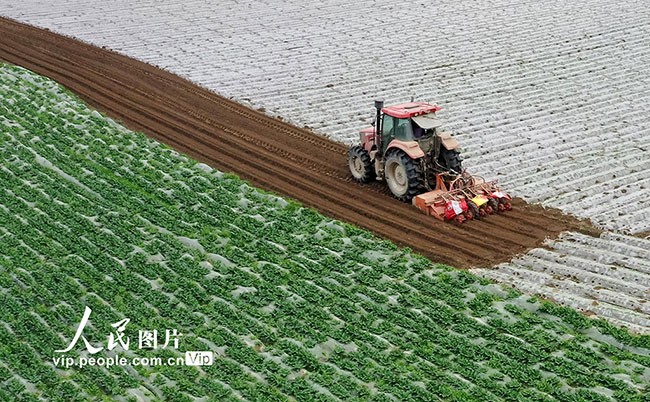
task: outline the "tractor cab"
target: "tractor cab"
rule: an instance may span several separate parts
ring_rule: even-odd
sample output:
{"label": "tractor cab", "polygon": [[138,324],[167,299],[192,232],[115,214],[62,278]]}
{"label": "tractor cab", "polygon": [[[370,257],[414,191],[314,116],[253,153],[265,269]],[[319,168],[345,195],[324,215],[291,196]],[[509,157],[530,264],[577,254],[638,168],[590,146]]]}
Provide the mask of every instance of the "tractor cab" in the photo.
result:
{"label": "tractor cab", "polygon": [[422,139],[429,138],[436,134],[436,130],[443,124],[431,114],[423,115],[409,118],[396,118],[392,116],[384,114],[382,124],[384,138],[390,143],[389,139],[396,139],[402,141],[418,141]]}
{"label": "tractor cab", "polygon": [[435,136],[436,128],[441,127],[441,122],[435,117],[435,112],[442,109],[438,106],[415,102],[403,104],[382,108],[381,121],[380,126],[382,130],[383,143],[383,147],[382,151],[386,151],[393,139],[404,142],[417,141]]}
{"label": "tractor cab", "polygon": [[447,132],[442,130],[442,121],[434,114],[442,108],[438,106],[417,102],[411,102],[403,104],[382,108],[380,129],[382,136],[382,153],[386,153],[391,148],[396,147],[402,149],[413,159],[422,157],[426,155],[441,170],[447,170],[458,173],[462,172],[461,161],[458,155],[459,143]]}

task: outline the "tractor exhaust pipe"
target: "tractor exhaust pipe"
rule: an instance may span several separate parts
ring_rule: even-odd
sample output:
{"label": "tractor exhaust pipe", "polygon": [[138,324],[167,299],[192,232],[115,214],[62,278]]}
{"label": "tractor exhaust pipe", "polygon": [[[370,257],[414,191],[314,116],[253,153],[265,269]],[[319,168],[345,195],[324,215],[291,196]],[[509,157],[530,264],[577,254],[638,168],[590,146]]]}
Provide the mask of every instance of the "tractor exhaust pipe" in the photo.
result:
{"label": "tractor exhaust pipe", "polygon": [[381,157],[383,155],[382,130],[381,110],[382,110],[384,104],[384,100],[375,100],[374,105],[376,109],[376,133],[375,133],[377,141],[376,140],[378,153]]}

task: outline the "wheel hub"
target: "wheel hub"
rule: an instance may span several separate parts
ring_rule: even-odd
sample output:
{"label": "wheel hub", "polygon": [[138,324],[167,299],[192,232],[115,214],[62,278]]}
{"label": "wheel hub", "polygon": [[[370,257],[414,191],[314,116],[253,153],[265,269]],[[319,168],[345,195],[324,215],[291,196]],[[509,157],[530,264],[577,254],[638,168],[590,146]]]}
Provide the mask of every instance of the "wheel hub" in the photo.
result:
{"label": "wheel hub", "polygon": [[353,161],[354,167],[357,172],[361,172],[363,168],[363,164],[359,157],[355,157]]}
{"label": "wheel hub", "polygon": [[387,179],[389,186],[394,194],[398,196],[405,194],[407,192],[409,183],[407,173],[404,167],[401,163],[396,161],[389,165],[387,169]]}
{"label": "wheel hub", "polygon": [[394,178],[396,183],[401,187],[401,186],[405,186],[407,184],[407,180],[406,173],[401,165],[397,165],[394,172]]}

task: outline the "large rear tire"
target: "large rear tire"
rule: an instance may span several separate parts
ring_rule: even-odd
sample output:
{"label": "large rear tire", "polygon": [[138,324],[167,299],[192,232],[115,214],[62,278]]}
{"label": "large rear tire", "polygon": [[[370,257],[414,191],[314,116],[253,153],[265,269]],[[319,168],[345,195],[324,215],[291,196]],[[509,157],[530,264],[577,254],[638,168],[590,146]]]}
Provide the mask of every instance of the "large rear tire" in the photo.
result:
{"label": "large rear tire", "polygon": [[442,148],[439,159],[439,164],[440,164],[448,169],[453,171],[459,174],[462,173],[462,164],[459,152],[455,150],[448,150],[442,146]]}
{"label": "large rear tire", "polygon": [[390,190],[397,199],[406,202],[410,202],[414,196],[418,195],[424,191],[424,180],[419,161],[411,159],[406,153],[398,149],[393,149],[388,151],[385,163],[385,175],[386,181]]}
{"label": "large rear tire", "polygon": [[359,146],[352,146],[348,152],[348,156],[349,168],[353,177],[360,182],[365,183],[375,179],[376,175],[375,169],[368,152],[363,148]]}

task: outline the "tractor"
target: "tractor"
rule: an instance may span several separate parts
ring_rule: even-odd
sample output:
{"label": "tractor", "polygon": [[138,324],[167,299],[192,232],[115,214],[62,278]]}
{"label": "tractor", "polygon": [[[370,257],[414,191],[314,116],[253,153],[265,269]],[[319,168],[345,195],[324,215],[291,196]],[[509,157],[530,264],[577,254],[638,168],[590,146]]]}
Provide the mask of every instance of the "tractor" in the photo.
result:
{"label": "tractor", "polygon": [[451,134],[442,130],[442,124],[435,113],[440,110],[439,106],[421,102],[411,102],[385,107],[383,101],[375,101],[376,117],[373,126],[360,131],[360,144],[351,147],[348,152],[348,163],[352,176],[359,182],[366,183],[376,180],[384,180],[394,197],[405,202],[411,202],[426,213],[443,220],[454,220],[460,222],[511,208],[510,197],[497,186],[496,181],[488,182],[477,176],[472,176],[463,169],[458,144]]}

